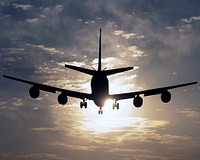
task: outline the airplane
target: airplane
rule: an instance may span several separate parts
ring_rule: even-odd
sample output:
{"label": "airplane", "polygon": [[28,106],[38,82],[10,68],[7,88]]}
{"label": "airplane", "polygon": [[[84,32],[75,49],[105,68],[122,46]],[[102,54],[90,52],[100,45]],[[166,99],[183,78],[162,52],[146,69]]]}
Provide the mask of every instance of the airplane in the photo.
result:
{"label": "airplane", "polygon": [[87,100],[93,100],[96,105],[100,108],[98,112],[98,114],[103,114],[103,110],[104,104],[107,99],[112,99],[113,101],[113,109],[119,109],[119,105],[118,101],[121,100],[133,98],[133,105],[138,108],[142,106],[143,104],[143,99],[140,95],[146,96],[150,96],[160,94],[162,102],[167,103],[171,100],[171,94],[169,90],[181,87],[197,84],[199,82],[193,82],[175,85],[165,87],[157,88],[146,90],[131,92],[116,94],[109,94],[109,82],[107,76],[127,71],[134,69],[134,67],[128,67],[112,69],[106,70],[108,69],[102,69],[101,58],[101,28],[100,30],[99,42],[98,65],[98,69],[96,70],[89,69],[75,66],[67,64],[65,64],[65,67],[74,70],[87,74],[92,76],[91,81],[91,93],[86,93],[74,91],[47,85],[34,82],[23,79],[12,77],[7,75],[3,75],[3,77],[13,80],[32,85],[33,86],[29,89],[29,93],[30,97],[34,98],[38,98],[40,94],[40,90],[53,93],[60,92],[60,93],[57,98],[58,103],[62,105],[65,105],[68,101],[68,96],[71,97],[78,98],[82,100],[80,103],[80,108],[87,108]]}

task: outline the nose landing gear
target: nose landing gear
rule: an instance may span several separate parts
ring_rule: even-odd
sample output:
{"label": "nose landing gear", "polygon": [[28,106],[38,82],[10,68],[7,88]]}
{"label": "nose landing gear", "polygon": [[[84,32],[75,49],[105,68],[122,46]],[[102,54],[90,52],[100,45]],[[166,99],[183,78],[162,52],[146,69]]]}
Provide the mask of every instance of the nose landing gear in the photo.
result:
{"label": "nose landing gear", "polygon": [[100,109],[98,112],[98,114],[103,114],[103,111],[101,106]]}

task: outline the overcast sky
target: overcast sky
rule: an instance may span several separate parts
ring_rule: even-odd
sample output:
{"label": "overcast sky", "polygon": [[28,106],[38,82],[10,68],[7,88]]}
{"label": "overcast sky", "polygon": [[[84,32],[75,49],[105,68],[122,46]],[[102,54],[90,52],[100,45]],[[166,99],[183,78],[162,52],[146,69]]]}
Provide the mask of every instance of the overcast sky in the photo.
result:
{"label": "overcast sky", "polygon": [[32,1],[24,0],[0,0],[0,7],[0,107],[0,159],[17,159],[82,160],[86,159],[105,160],[155,160],[159,159],[166,160],[197,160],[200,156],[200,88],[199,84],[183,88],[172,90],[172,100],[167,104],[162,103],[159,96],[145,97],[143,106],[138,109],[133,107],[132,99],[120,101],[120,110],[111,110],[112,106],[109,102],[104,111],[104,115],[98,115],[98,109],[93,102],[88,102],[88,109],[79,109],[80,100],[69,97],[68,105],[62,106],[57,103],[57,94],[42,92],[40,97],[36,100],[30,98],[28,91],[31,86],[3,78],[1,75],[5,74],[37,82],[77,91],[91,92],[90,87],[90,76],[65,68],[64,63],[90,68],[97,68],[98,46],[99,29],[102,28],[102,57],[103,67],[109,68],[135,66],[134,70],[109,77],[111,93],[118,93],[184,83],[200,80],[200,15],[200,0],[178,0],[174,1],[168,0],[112,0],[108,1],[102,0],[79,0],[36,0]]}

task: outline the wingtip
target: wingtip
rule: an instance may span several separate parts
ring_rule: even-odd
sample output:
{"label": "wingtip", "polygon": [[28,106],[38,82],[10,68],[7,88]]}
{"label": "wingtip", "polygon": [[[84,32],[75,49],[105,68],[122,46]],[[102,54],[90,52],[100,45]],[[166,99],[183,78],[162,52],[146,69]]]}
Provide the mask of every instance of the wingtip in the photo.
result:
{"label": "wingtip", "polygon": [[133,70],[135,68],[132,66],[128,68],[131,70]]}
{"label": "wingtip", "polygon": [[194,82],[189,83],[193,85],[194,84],[198,84],[198,81],[194,81]]}
{"label": "wingtip", "polygon": [[66,64],[65,63],[65,67],[68,67],[72,65]]}

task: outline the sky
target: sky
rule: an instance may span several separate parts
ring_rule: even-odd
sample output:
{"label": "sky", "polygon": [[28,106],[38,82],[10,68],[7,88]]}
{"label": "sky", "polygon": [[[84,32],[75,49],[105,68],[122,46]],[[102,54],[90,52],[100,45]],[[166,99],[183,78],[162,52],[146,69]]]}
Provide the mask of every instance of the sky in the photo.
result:
{"label": "sky", "polygon": [[63,106],[58,104],[57,99],[58,94],[42,92],[38,99],[31,99],[27,91],[32,86],[3,78],[4,74],[76,91],[91,92],[90,85],[90,76],[65,68],[64,63],[89,68],[97,68],[99,28],[102,28],[102,66],[110,69],[118,67],[135,66],[134,70],[122,73],[108,77],[110,82],[110,93],[116,93],[143,90],[153,88],[196,81],[200,81],[200,44],[200,0],[178,0],[174,1],[168,0],[112,0],[108,1],[102,0],[55,0],[33,0],[0,0],[0,7],[0,103],[0,159],[16,159],[81,160],[85,159],[106,160],[197,160],[200,155],[200,88],[199,84],[182,88],[171,90],[172,100],[167,104],[162,103],[159,95],[144,98],[144,105],[140,108],[135,108],[132,103],[133,99],[120,101],[120,110],[112,110],[112,101],[107,101],[103,115],[98,115],[98,109],[92,101],[88,101],[88,109],[79,109],[80,100],[69,97],[69,102]]}

